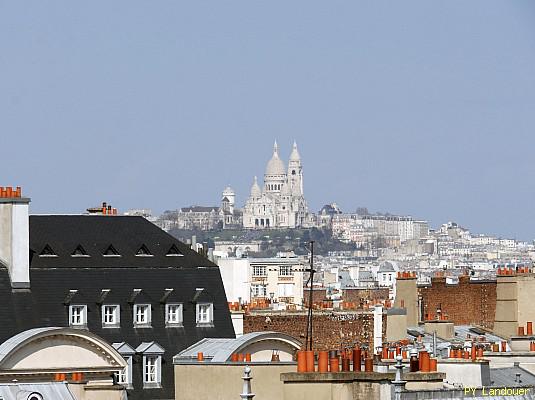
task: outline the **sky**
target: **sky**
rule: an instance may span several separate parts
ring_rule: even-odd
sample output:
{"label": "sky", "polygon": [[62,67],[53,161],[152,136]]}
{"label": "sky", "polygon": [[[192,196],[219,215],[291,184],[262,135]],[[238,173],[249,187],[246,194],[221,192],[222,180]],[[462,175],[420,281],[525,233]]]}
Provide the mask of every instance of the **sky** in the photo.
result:
{"label": "sky", "polygon": [[335,202],[347,213],[365,205],[369,210],[405,214],[428,220],[433,227],[452,220],[473,231],[527,240],[535,239],[535,157],[535,4],[532,0],[364,1],[118,1],[64,2],[0,1],[0,185],[22,186],[24,194],[32,198],[31,213],[79,213],[106,200],[122,211],[131,208],[151,208],[155,214],[188,205],[217,205],[226,184],[236,189],[238,206],[243,206],[255,175],[261,179],[277,139],[282,159],[287,160],[295,139],[303,160],[304,190],[310,209],[316,212],[325,204]]}

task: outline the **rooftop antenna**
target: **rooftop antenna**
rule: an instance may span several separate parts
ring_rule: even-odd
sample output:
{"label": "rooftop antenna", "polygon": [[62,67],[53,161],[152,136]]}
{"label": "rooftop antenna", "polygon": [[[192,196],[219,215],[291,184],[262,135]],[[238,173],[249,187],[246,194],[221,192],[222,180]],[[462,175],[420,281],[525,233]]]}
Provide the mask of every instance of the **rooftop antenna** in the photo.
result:
{"label": "rooftop antenna", "polygon": [[314,350],[312,345],[313,341],[312,337],[313,327],[312,313],[313,309],[312,307],[313,297],[313,291],[312,293],[313,285],[313,278],[315,271],[313,267],[314,247],[314,241],[310,241],[310,249],[311,253],[310,262],[310,268],[305,270],[310,273],[308,281],[310,282],[308,311],[307,322],[306,338],[305,345],[306,350]]}

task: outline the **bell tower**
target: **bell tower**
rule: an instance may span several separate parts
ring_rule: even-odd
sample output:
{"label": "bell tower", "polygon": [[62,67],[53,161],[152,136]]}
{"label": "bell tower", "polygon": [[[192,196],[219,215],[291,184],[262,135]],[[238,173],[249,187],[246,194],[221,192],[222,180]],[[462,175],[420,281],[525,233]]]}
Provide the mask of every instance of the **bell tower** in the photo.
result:
{"label": "bell tower", "polygon": [[296,142],[294,140],[293,148],[290,157],[288,169],[288,181],[292,195],[303,195],[303,180],[301,159],[298,151]]}

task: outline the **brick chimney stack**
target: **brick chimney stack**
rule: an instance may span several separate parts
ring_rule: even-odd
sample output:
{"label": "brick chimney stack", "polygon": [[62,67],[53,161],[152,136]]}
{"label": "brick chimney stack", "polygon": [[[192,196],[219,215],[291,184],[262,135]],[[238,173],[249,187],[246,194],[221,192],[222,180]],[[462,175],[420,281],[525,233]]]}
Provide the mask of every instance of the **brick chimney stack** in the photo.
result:
{"label": "brick chimney stack", "polygon": [[22,196],[22,191],[20,187],[0,187],[0,264],[8,269],[12,288],[30,288],[29,263],[29,207],[30,199]]}

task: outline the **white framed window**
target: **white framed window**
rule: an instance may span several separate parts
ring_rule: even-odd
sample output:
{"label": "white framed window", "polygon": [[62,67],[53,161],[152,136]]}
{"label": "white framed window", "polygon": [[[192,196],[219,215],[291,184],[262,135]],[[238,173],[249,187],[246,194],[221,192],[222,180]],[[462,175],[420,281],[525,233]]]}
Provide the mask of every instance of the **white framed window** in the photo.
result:
{"label": "white framed window", "polygon": [[253,297],[265,297],[267,294],[267,289],[266,285],[258,284],[253,284],[251,287]]}
{"label": "white framed window", "polygon": [[132,356],[123,356],[123,357],[127,363],[127,365],[124,370],[120,371],[116,374],[117,379],[117,383],[118,383],[127,387],[127,388],[131,388],[133,387],[132,382]]}
{"label": "white framed window", "polygon": [[293,267],[284,265],[279,267],[279,276],[292,276],[293,274],[292,268]]}
{"label": "white framed window", "polygon": [[143,382],[144,388],[156,388],[161,387],[161,355],[143,355]]}
{"label": "white framed window", "polygon": [[120,325],[120,309],[119,305],[102,305],[102,325],[105,327],[116,327]]}
{"label": "white framed window", "polygon": [[196,309],[196,320],[198,325],[206,325],[213,324],[213,304],[211,303],[198,303]]}
{"label": "white framed window", "polygon": [[133,314],[134,326],[142,327],[146,326],[150,326],[151,322],[151,308],[149,304],[135,304],[133,310]]}
{"label": "white framed window", "polygon": [[292,297],[294,294],[294,284],[292,283],[279,283],[278,286],[278,296],[281,297]]}
{"label": "white framed window", "polygon": [[87,326],[87,305],[69,305],[69,322],[70,326],[75,327],[83,327]]}
{"label": "white framed window", "polygon": [[181,326],[183,321],[183,305],[179,303],[167,303],[165,309],[166,320],[166,325],[171,326]]}
{"label": "white framed window", "polygon": [[253,276],[266,276],[266,266],[253,266]]}

